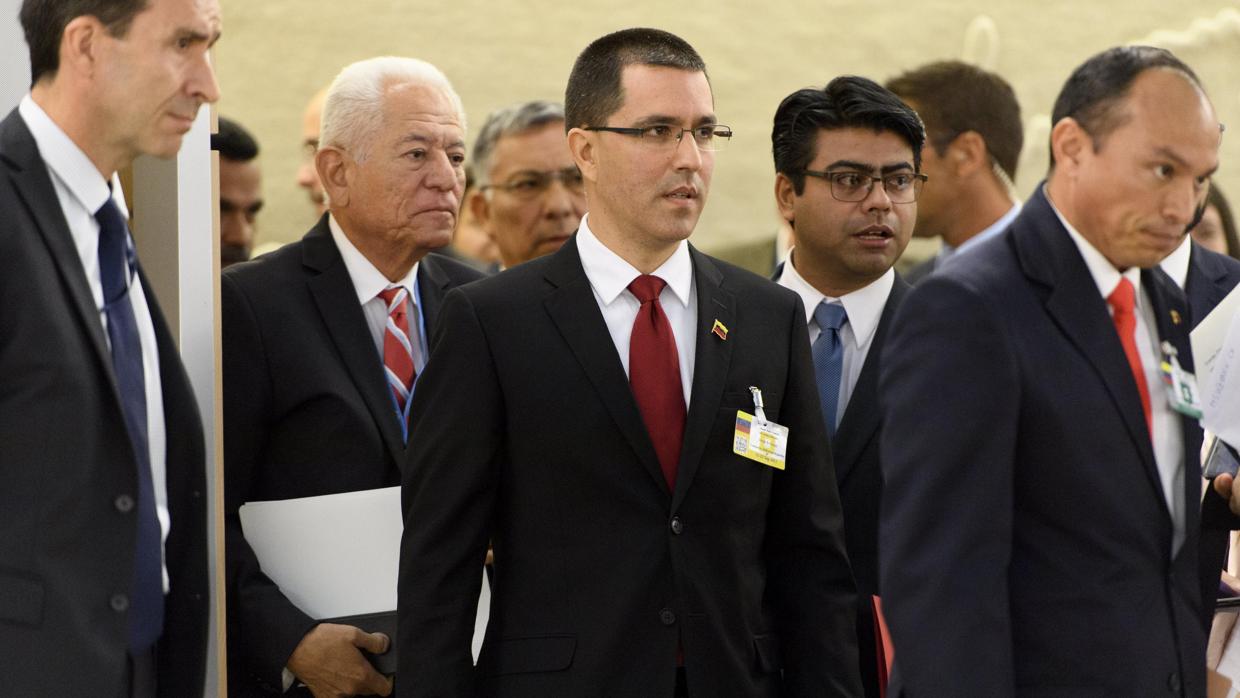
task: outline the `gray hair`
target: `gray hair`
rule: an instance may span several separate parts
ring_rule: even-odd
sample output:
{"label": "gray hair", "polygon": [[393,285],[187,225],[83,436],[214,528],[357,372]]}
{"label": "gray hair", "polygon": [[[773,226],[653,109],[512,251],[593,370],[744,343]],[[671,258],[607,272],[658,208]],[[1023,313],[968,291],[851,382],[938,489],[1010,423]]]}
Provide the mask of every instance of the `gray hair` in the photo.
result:
{"label": "gray hair", "polygon": [[443,90],[449,97],[458,112],[462,129],[465,129],[465,114],[461,100],[444,74],[430,63],[415,58],[384,56],[359,61],[346,66],[333,81],[328,89],[321,117],[320,147],[331,146],[349,151],[357,161],[364,161],[368,156],[371,141],[381,125],[383,98],[388,88],[394,84],[415,84]]}
{"label": "gray hair", "polygon": [[535,100],[512,105],[491,113],[482,127],[473,146],[472,157],[472,168],[480,187],[489,184],[491,160],[498,141],[505,136],[521,134],[551,123],[563,123],[565,119],[564,107],[559,103],[543,100]]}

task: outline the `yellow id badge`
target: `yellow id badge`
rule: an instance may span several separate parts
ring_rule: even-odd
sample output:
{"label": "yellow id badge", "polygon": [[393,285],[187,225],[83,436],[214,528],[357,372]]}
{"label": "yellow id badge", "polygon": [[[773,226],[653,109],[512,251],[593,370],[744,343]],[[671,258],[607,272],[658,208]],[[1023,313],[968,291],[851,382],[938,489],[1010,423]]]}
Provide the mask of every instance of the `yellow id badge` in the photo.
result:
{"label": "yellow id badge", "polygon": [[759,419],[748,413],[738,410],[737,415],[733,451],[738,455],[780,470],[784,470],[789,429],[785,426]]}

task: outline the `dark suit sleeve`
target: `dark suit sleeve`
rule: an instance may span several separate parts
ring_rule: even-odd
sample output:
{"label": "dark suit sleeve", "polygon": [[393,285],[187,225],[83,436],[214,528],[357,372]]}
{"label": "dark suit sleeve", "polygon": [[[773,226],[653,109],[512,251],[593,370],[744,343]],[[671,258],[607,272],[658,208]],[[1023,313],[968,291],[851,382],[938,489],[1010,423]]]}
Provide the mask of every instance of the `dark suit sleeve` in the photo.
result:
{"label": "dark suit sleeve", "polygon": [[785,471],[775,478],[770,503],[766,543],[769,600],[777,615],[782,642],[784,670],[782,696],[861,696],[855,625],[855,585],[845,552],[842,515],[829,444],[818,401],[803,307],[797,298],[791,315],[787,383],[779,417],[790,430]]}
{"label": "dark suit sleeve", "polygon": [[884,611],[896,650],[896,672],[909,696],[1003,696],[1015,693],[1008,579],[1013,530],[1014,453],[1019,415],[1020,387],[1015,358],[998,313],[985,297],[941,276],[931,276],[903,302],[884,352],[880,392],[885,417],[881,446],[884,487],[879,548]]}
{"label": "dark suit sleeve", "polygon": [[473,306],[459,289],[447,294],[438,320],[429,363],[417,382],[411,412],[411,437],[402,482],[402,503],[405,520],[401,549],[398,600],[399,696],[473,696],[472,635],[484,561],[499,482],[498,460],[505,431],[503,399],[488,342]]}
{"label": "dark suit sleeve", "polygon": [[283,670],[290,655],[315,622],[289,601],[279,589],[261,570],[255,554],[243,536],[238,513],[239,507],[251,498],[252,482],[263,452],[271,392],[266,353],[255,313],[239,285],[226,274],[221,282],[225,479],[225,535],[229,628],[229,655],[234,672],[238,669],[237,659],[244,662],[245,671],[255,675],[266,684],[277,689],[281,686]]}

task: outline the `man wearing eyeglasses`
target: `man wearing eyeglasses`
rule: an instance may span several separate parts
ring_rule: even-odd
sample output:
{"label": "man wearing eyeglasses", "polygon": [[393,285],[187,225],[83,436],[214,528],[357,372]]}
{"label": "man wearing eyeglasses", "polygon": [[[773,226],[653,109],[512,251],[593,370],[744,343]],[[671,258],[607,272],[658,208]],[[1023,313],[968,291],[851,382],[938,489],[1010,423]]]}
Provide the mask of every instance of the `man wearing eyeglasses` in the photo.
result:
{"label": "man wearing eyeglasses", "polygon": [[475,217],[496,243],[505,269],[558,250],[577,228],[586,207],[582,176],[569,151],[565,137],[563,107],[557,103],[539,100],[513,105],[493,113],[482,127],[473,147],[473,166],[478,174],[481,195],[469,199]]}
{"label": "man wearing eyeglasses", "polygon": [[[815,390],[804,311],[796,294],[700,253],[687,243],[704,206],[719,149],[732,132],[718,122],[704,63],[694,49],[678,37],[653,29],[628,29],[597,39],[577,58],[565,93],[568,142],[591,210],[559,251],[448,294],[411,415],[416,433],[402,477],[406,524],[400,576],[399,695],[584,696],[859,696],[852,582],[843,547],[841,517],[827,438]],[[489,626],[476,669],[468,658],[478,574],[489,540],[494,546],[494,592]]]}
{"label": "man wearing eyeglasses", "polygon": [[879,594],[877,566],[878,511],[883,488],[878,449],[881,424],[877,388],[880,350],[895,312],[909,286],[892,269],[911,237],[924,176],[919,173],[924,131],[917,114],[890,92],[866,78],[848,76],[834,79],[823,89],[800,89],[783,100],[775,115],[772,140],[776,171],[775,194],[779,210],[794,231],[795,247],[777,275],[777,283],[798,293],[805,306],[823,419],[831,439],[837,481],[844,512],[847,551],[858,589],[857,634],[863,685],[869,698],[880,696],[872,596]]}

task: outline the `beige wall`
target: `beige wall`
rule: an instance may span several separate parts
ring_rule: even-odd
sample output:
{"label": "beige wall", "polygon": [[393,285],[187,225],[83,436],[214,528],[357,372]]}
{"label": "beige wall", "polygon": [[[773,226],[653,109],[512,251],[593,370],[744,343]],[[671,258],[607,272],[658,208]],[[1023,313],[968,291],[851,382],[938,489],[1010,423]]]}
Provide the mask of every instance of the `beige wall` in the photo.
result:
{"label": "beige wall", "polygon": [[[297,240],[314,220],[308,204],[292,180],[299,160],[300,113],[307,98],[348,62],[379,54],[404,54],[429,60],[444,70],[464,99],[473,134],[490,110],[519,100],[561,97],[574,56],[594,37],[625,26],[657,26],[683,36],[701,52],[712,76],[719,118],[737,131],[731,147],[718,158],[711,198],[693,241],[706,250],[746,247],[772,236],[775,228],[769,134],[773,112],[781,98],[799,87],[821,85],[837,74],[855,73],[881,80],[930,60],[967,57],[1004,75],[1014,85],[1030,128],[1017,186],[1026,194],[1045,170],[1045,125],[1033,116],[1047,114],[1066,75],[1086,57],[1106,47],[1145,38],[1159,29],[1177,33],[1157,38],[1200,72],[1224,120],[1240,130],[1240,2],[1233,0],[1141,0],[1082,2],[1075,0],[930,0],[901,3],[783,0],[760,3],[579,0],[575,2],[462,0],[438,5],[392,0],[222,0],[225,35],[216,52],[223,93],[219,112],[248,126],[261,141],[267,208],[260,216],[260,242]],[[1228,136],[1223,145],[1222,184],[1238,204],[1240,195],[1240,135]],[[926,254],[925,246],[909,253]]]}

